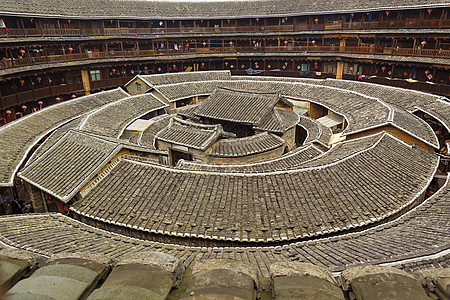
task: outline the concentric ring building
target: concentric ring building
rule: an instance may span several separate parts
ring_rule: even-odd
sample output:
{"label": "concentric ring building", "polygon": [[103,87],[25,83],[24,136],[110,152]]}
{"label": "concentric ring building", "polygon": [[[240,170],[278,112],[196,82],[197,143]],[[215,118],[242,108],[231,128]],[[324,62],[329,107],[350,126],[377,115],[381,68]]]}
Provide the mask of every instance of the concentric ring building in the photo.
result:
{"label": "concentric ring building", "polygon": [[449,299],[450,187],[448,172],[450,140],[450,81],[449,4],[444,1],[329,2],[275,1],[197,2],[107,1],[57,3],[47,0],[38,2],[5,1],[0,9],[0,168],[1,217],[0,222],[0,275],[4,273],[2,288],[11,299],[207,299],[368,299]]}

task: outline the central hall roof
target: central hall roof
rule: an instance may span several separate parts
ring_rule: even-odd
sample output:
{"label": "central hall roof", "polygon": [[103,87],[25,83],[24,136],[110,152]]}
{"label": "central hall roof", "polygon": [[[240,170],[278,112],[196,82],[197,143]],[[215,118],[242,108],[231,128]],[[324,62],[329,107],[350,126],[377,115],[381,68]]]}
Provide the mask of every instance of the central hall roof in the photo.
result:
{"label": "central hall roof", "polygon": [[289,129],[293,127],[298,123],[299,119],[299,115],[294,111],[274,109],[272,114],[267,114],[257,126],[253,127],[258,130],[266,131],[276,133],[285,133]]}
{"label": "central hall roof", "polygon": [[214,92],[197,108],[195,110],[194,114],[201,117],[249,125],[257,125],[262,121],[264,117],[272,111],[276,103],[281,99],[277,92],[240,91],[223,88],[219,88]]}

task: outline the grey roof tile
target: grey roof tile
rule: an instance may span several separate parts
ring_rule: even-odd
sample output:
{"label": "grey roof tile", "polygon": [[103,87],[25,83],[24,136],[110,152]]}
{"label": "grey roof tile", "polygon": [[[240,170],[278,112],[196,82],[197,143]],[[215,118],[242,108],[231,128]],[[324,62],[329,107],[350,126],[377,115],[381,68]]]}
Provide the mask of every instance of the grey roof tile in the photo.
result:
{"label": "grey roof tile", "polygon": [[148,150],[124,143],[119,140],[108,139],[77,131],[69,130],[55,143],[52,146],[24,168],[18,175],[19,177],[62,200],[62,201],[67,202],[92,178],[123,148],[127,147],[135,150],[148,151]]}
{"label": "grey roof tile", "polygon": [[279,1],[270,0],[250,1],[235,1],[231,6],[228,1],[200,2],[146,1],[118,1],[96,0],[90,2],[83,0],[76,7],[69,2],[58,2],[54,0],[47,0],[43,2],[26,1],[16,2],[12,0],[4,0],[1,12],[7,15],[45,16],[56,17],[89,19],[93,18],[114,19],[150,19],[161,20],[188,19],[193,18],[197,19],[218,18],[255,17],[328,14],[339,12],[372,11],[435,7],[444,6],[448,4],[445,0],[435,0],[425,3],[419,0],[381,0],[376,2],[368,1],[355,2],[341,1],[330,2],[325,0],[315,1],[313,6],[310,2],[304,0],[300,1],[283,0]]}
{"label": "grey roof tile", "polygon": [[156,141],[160,140],[166,142],[180,145],[205,151],[208,148],[218,139],[223,132],[222,125],[206,125],[194,123],[176,118],[171,118],[167,127],[157,133],[154,137]]}
{"label": "grey roof tile", "polygon": [[[211,235],[211,239],[228,238],[266,240],[282,238],[297,239],[297,235],[289,233],[294,230],[299,236],[320,235],[325,231],[360,226],[390,215],[412,201],[434,174],[437,158],[432,154],[420,148],[409,146],[385,133],[373,146],[330,165],[280,172],[248,174],[226,174],[180,170],[143,163],[138,164],[125,158],[110,166],[104,176],[95,181],[81,193],[83,198],[74,204],[73,211],[78,214],[87,215],[121,223],[129,224],[127,208],[140,202],[140,211],[148,212],[150,219],[155,218],[156,223],[138,220],[134,225],[149,230],[160,230],[167,235],[190,234],[198,237]],[[267,212],[268,220],[258,225],[256,207],[270,207]],[[173,226],[180,221],[179,216],[183,216],[183,223],[198,225],[191,228]],[[217,227],[235,229],[218,231],[215,238],[210,234]],[[223,201],[227,203],[228,210],[220,209]],[[268,228],[267,234],[260,231],[261,227]],[[314,206],[314,215],[308,205]],[[346,218],[337,218],[337,214]]]}
{"label": "grey roof tile", "polygon": [[258,126],[264,121],[264,117],[273,111],[275,105],[280,99],[278,93],[274,92],[243,91],[224,89],[226,88],[219,88],[212,93],[203,103],[196,108],[194,114],[201,117],[238,123]]}
{"label": "grey roof tile", "polygon": [[164,103],[151,94],[144,94],[120,99],[95,111],[88,115],[79,128],[79,129],[90,132],[110,137],[119,138],[126,126],[134,120],[150,112],[168,107],[168,105]]}
{"label": "grey roof tile", "polygon": [[41,139],[44,135],[65,123],[94,109],[96,109],[108,103],[125,97],[129,95],[119,88],[113,90],[82,97],[55,105],[46,108],[36,113],[31,114],[27,116],[0,128],[0,186],[12,186],[12,179],[16,170],[24,159],[31,147]]}
{"label": "grey roof tile", "polygon": [[235,138],[221,139],[218,143],[214,145],[208,153],[208,155],[216,157],[240,157],[265,152],[279,148],[284,146],[285,142],[279,137],[271,133],[263,132],[251,136],[240,138]]}

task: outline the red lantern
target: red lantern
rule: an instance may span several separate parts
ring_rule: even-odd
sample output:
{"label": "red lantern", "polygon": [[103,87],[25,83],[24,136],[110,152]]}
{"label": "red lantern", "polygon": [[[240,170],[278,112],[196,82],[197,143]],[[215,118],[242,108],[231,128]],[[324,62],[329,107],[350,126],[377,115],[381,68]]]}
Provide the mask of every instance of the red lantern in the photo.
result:
{"label": "red lantern", "polygon": [[353,13],[351,13],[351,17],[353,18],[355,14]]}
{"label": "red lantern", "polygon": [[207,43],[205,42],[203,42],[203,46],[205,47]]}
{"label": "red lantern", "polygon": [[318,24],[319,20],[319,18],[316,18],[315,21],[316,24]]}
{"label": "red lantern", "polygon": [[39,82],[37,83],[40,83],[42,79],[40,78],[42,77],[38,77],[35,79]]}
{"label": "red lantern", "polygon": [[233,44],[233,42],[232,41],[229,42],[230,46],[230,48]]}
{"label": "red lantern", "polygon": [[42,109],[43,101],[39,100],[41,101],[38,101],[38,105],[40,106],[40,109]]}
{"label": "red lantern", "polygon": [[288,45],[288,41],[284,41],[284,44],[287,46]]}
{"label": "red lantern", "polygon": [[68,50],[71,54],[73,50],[73,48],[69,47]]}
{"label": "red lantern", "polygon": [[71,20],[69,18],[68,22],[70,26],[71,23]]}
{"label": "red lantern", "polygon": [[229,24],[231,20],[229,19],[227,19],[227,21]]}
{"label": "red lantern", "polygon": [[425,73],[427,75],[431,72],[428,70],[426,70]]}
{"label": "red lantern", "polygon": [[256,18],[256,22],[259,22],[260,19],[258,18]]}
{"label": "red lantern", "polygon": [[432,14],[430,13],[434,10],[432,9],[428,9],[427,11],[430,16]]}
{"label": "red lantern", "polygon": [[405,71],[403,74],[405,77],[409,74]]}
{"label": "red lantern", "polygon": [[25,50],[21,49],[19,52],[23,55],[24,53],[25,55]]}
{"label": "red lantern", "polygon": [[19,81],[21,85],[22,86],[23,86],[25,81],[22,79],[19,80]]}
{"label": "red lantern", "polygon": [[391,11],[386,11],[386,15],[389,16],[390,12]]}
{"label": "red lantern", "polygon": [[35,18],[30,18],[30,23],[33,23],[34,19]]}
{"label": "red lantern", "polygon": [[383,72],[386,70],[386,67],[384,66],[381,68]]}
{"label": "red lantern", "polygon": [[244,63],[243,65],[242,63],[241,68],[244,69],[245,67]]}
{"label": "red lantern", "polygon": [[110,23],[112,24],[113,23],[113,19],[110,19]]}
{"label": "red lantern", "polygon": [[316,42],[314,39],[311,43],[314,45]]}
{"label": "red lantern", "polygon": [[392,71],[388,71],[388,72],[389,77],[392,73]]}

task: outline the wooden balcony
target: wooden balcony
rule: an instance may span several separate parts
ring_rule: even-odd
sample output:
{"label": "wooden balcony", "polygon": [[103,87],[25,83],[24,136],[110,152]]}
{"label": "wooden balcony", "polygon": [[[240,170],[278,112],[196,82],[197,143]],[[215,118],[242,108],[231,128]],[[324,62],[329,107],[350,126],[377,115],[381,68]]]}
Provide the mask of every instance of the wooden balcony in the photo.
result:
{"label": "wooden balcony", "polygon": [[84,29],[78,28],[9,28],[9,33],[4,29],[0,29],[0,36],[9,37],[48,36],[86,36],[109,35],[113,36],[122,35],[137,35],[195,33],[233,33],[256,32],[286,32],[316,30],[377,29],[426,29],[424,28],[437,29],[450,28],[450,20],[436,18],[428,20],[395,20],[373,21],[356,22],[352,21],[348,22],[328,23],[300,23],[292,25],[273,25],[265,26],[261,25],[243,26],[205,27],[204,26],[188,27],[183,26],[173,27],[137,28],[124,27]]}
{"label": "wooden balcony", "polygon": [[[82,83],[76,83],[74,84],[65,84],[53,86],[49,86],[26,91],[15,94],[4,96],[1,97],[1,105],[0,109],[22,104],[29,101],[35,101],[51,97],[55,97],[61,95],[82,92],[84,89]],[[129,80],[127,77],[127,81]]]}
{"label": "wooden balcony", "polygon": [[423,82],[413,82],[411,83],[405,80],[395,80],[397,79],[390,80],[386,78],[382,77],[373,77],[364,81],[366,81],[386,85],[403,88],[408,89],[412,89],[434,94],[450,96],[450,85],[444,84],[438,84]]}
{"label": "wooden balcony", "polygon": [[29,57],[18,59],[3,59],[0,63],[0,69],[36,65],[46,63],[53,63],[85,60],[115,58],[140,57],[167,55],[177,55],[197,53],[299,53],[303,54],[312,53],[361,54],[384,55],[418,57],[443,58],[450,58],[450,50],[433,49],[393,48],[375,48],[375,46],[365,47],[322,46],[302,45],[255,47],[237,47],[234,46],[189,48],[181,47],[177,50],[171,49],[145,50],[112,51],[83,53],[79,53],[60,55],[43,56],[38,59],[33,57]]}

